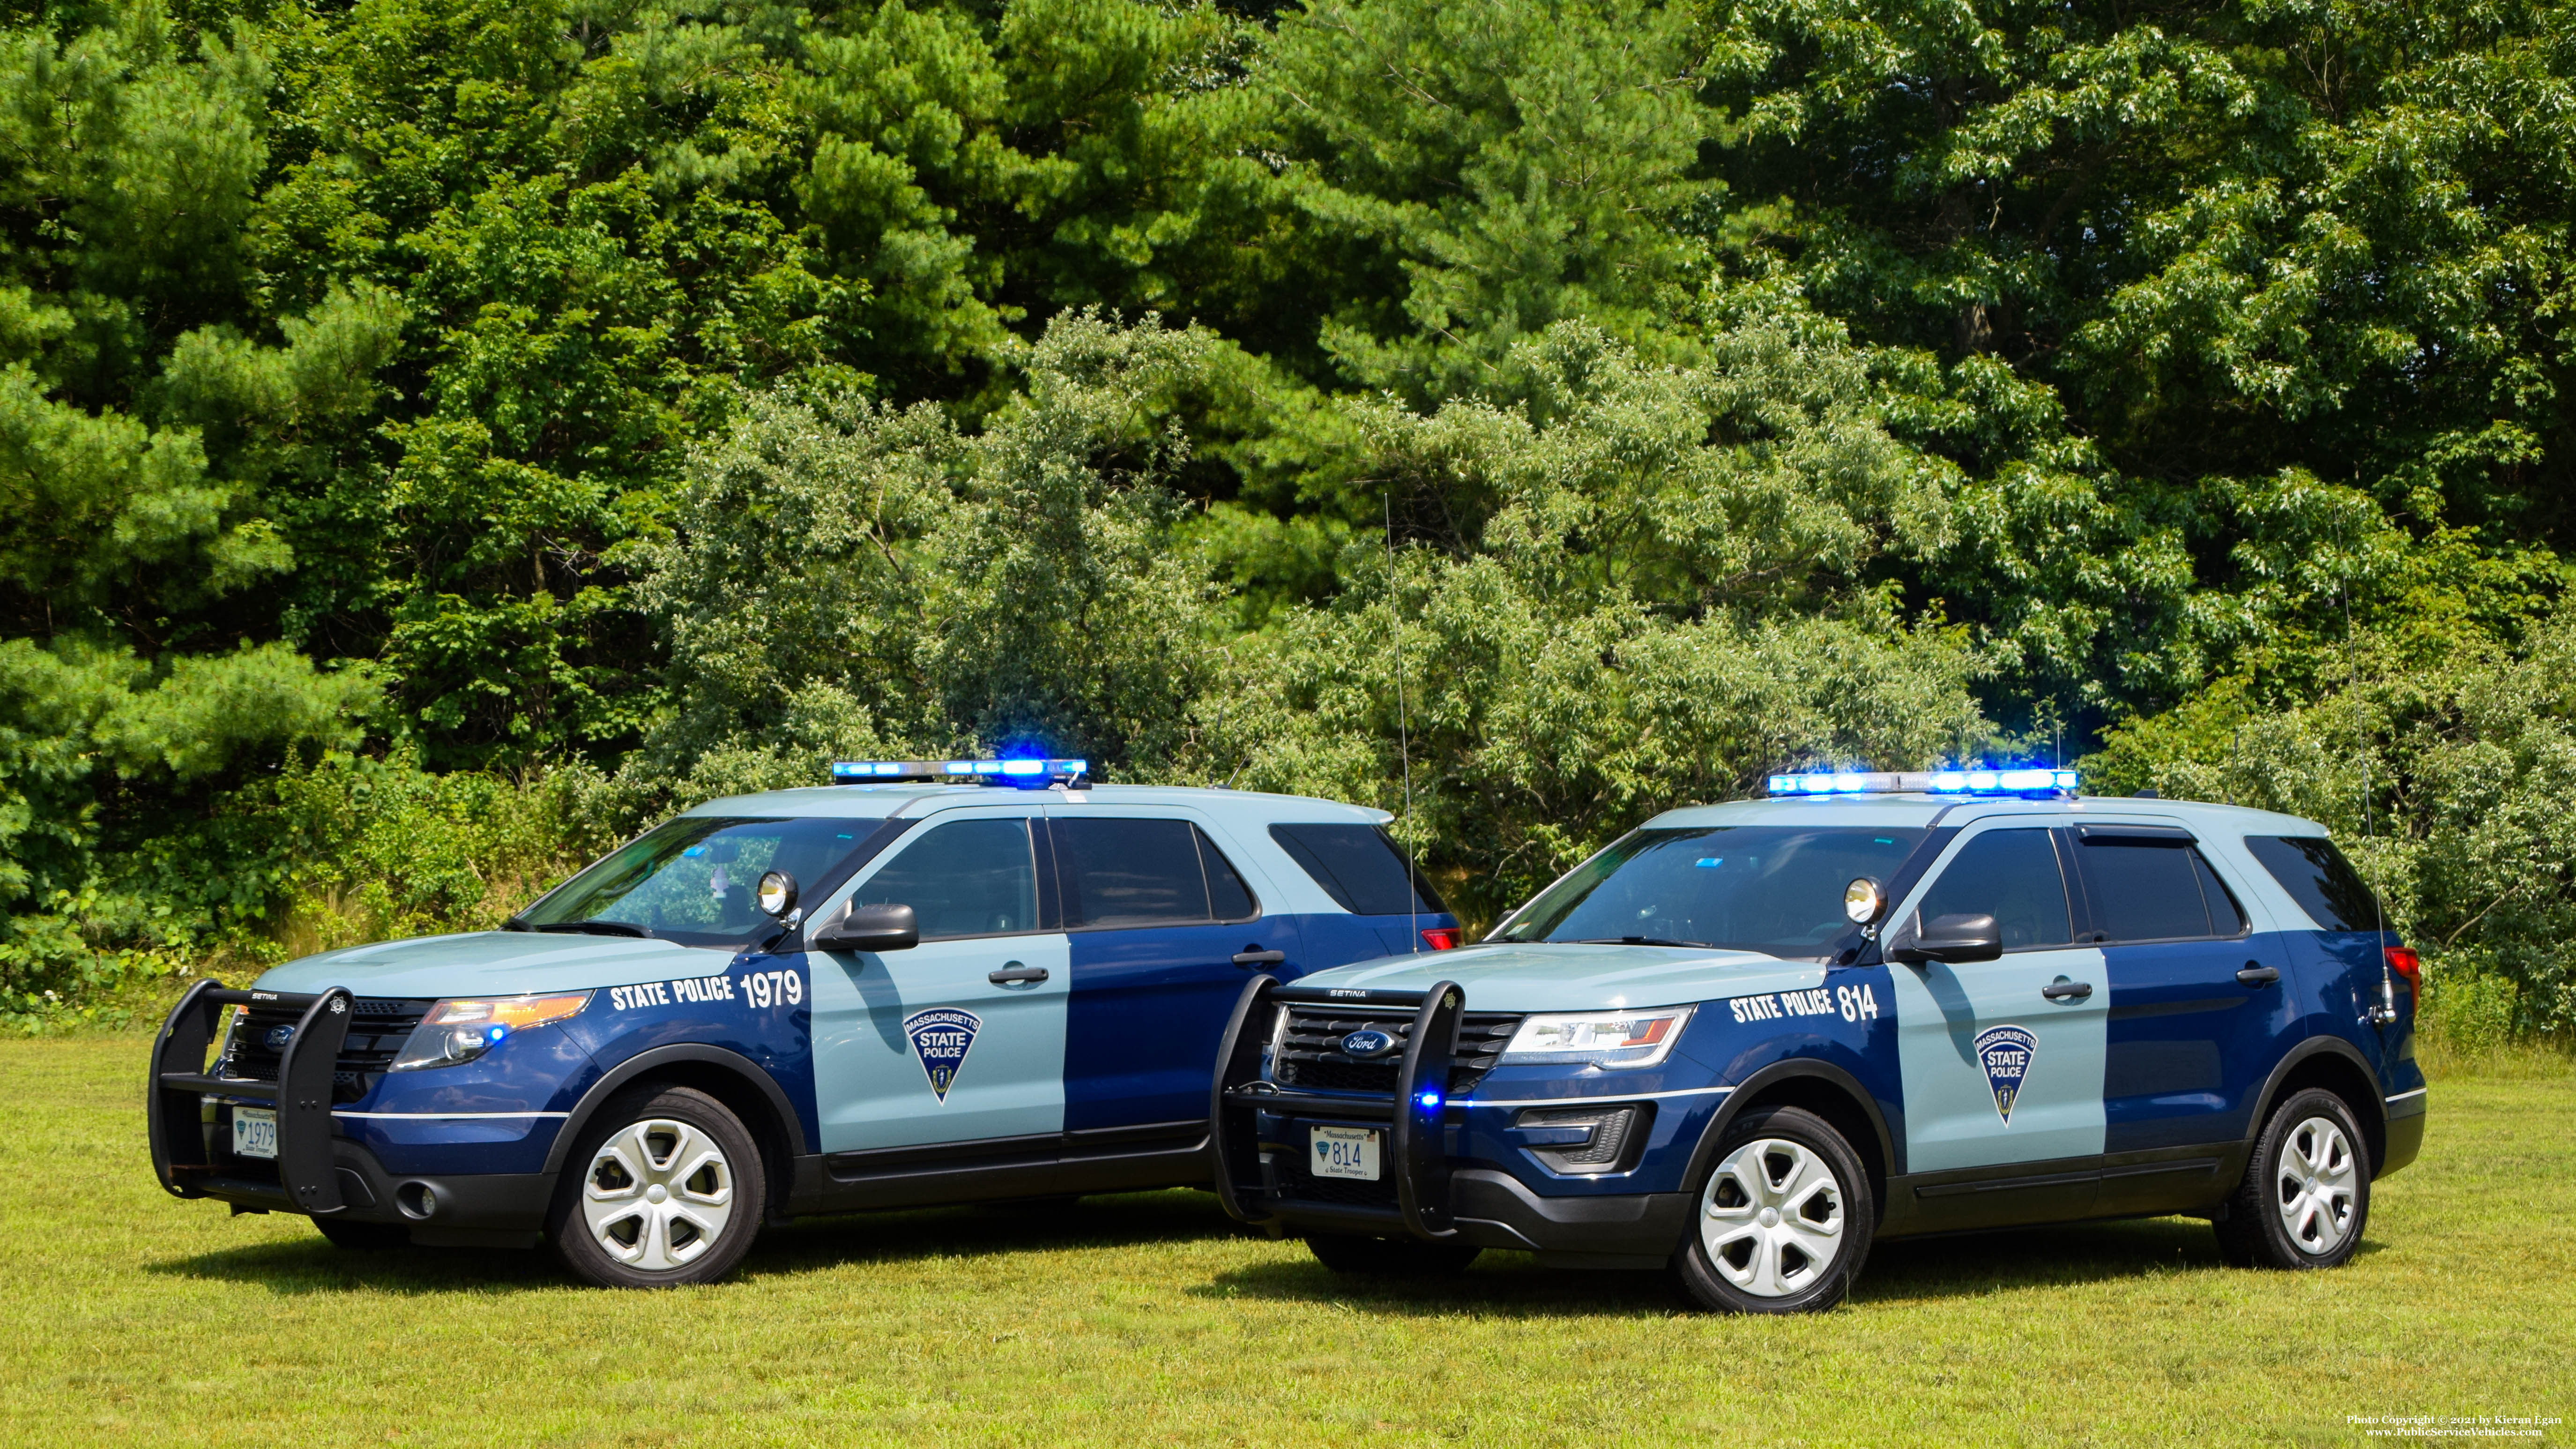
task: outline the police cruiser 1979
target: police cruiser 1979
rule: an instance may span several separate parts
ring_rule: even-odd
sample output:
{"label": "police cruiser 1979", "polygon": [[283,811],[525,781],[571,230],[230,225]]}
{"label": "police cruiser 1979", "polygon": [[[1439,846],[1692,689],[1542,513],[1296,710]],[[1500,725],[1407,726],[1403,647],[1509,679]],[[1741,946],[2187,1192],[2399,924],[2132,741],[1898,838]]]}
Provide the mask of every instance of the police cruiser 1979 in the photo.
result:
{"label": "police cruiser 1979", "polygon": [[732,1268],[764,1222],[847,1209],[1208,1184],[1205,1113],[1216,1043],[1245,980],[1456,944],[1458,922],[1413,883],[1377,812],[1323,801],[1211,789],[1080,787],[1081,761],[858,762],[833,767],[840,784],[713,801],[656,828],[565,883],[498,931],[393,942],[321,954],[270,970],[248,992],[198,985],[165,1022],[153,1067],[150,1134],[156,1170],[172,1194],[308,1215],[334,1243],[530,1246],[544,1235],[574,1272],[605,1285],[703,1282]]}
{"label": "police cruiser 1979", "polygon": [[2384,932],[2372,896],[2315,822],[2233,807],[2143,798],[2079,798],[2072,771],[1773,776],[1769,799],[1667,811],[1566,875],[1472,948],[1248,984],[1230,1025],[1209,1107],[1222,1196],[1236,1217],[1306,1237],[1325,1264],[1352,1272],[1462,1266],[1485,1246],[1531,1250],[1560,1266],[1667,1268],[1708,1308],[1780,1313],[1840,1300],[1875,1238],[2158,1213],[2209,1216],[2229,1260],[2292,1269],[2342,1264],[2366,1229],[2372,1180],[2412,1161],[2422,1140],[2427,1092],[2411,1046],[2419,961]]}

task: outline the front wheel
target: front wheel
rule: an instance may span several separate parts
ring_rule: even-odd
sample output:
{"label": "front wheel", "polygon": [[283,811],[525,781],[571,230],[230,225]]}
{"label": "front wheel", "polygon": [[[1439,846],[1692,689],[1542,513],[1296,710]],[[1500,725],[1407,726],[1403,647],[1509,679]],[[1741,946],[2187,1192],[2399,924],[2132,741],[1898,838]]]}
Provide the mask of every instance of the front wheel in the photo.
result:
{"label": "front wheel", "polygon": [[2369,1211],[2370,1172],[2365,1140],[2349,1106],[2332,1092],[2310,1087],[2291,1096],[2275,1110],[2257,1141],[2246,1172],[2224,1218],[2214,1224],[2224,1258],[2235,1264],[2293,1270],[2335,1267],[2357,1252]]}
{"label": "front wheel", "polygon": [[1750,1110],[1728,1128],[1701,1189],[1693,1229],[1673,1260],[1682,1287],[1700,1305],[1720,1312],[1791,1313],[1828,1309],[1844,1297],[1868,1253],[1874,1216],[1869,1184],[1856,1154],[1836,1129],[1812,1112],[1786,1106]]}
{"label": "front wheel", "polygon": [[608,1287],[666,1287],[713,1281],[737,1266],[757,1234],[766,1206],[765,1173],[755,1143],[738,1118],[714,1097],[686,1087],[646,1085],[612,1098],[585,1129],[549,1218],[549,1237],[564,1265],[581,1278]]}

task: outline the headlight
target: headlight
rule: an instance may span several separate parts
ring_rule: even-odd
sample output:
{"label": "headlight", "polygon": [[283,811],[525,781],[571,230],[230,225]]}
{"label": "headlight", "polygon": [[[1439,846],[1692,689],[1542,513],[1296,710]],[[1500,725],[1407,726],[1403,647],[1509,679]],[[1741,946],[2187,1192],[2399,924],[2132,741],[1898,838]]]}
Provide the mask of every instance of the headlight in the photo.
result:
{"label": "headlight", "polygon": [[1525,1019],[1500,1059],[1502,1064],[1589,1064],[1604,1067],[1644,1067],[1659,1064],[1668,1054],[1694,1009],[1684,1006],[1650,1010],[1538,1015]]}
{"label": "headlight", "polygon": [[584,1009],[593,993],[587,992],[521,997],[441,1000],[432,1006],[389,1069],[398,1071],[450,1065],[478,1058],[515,1031],[566,1019]]}

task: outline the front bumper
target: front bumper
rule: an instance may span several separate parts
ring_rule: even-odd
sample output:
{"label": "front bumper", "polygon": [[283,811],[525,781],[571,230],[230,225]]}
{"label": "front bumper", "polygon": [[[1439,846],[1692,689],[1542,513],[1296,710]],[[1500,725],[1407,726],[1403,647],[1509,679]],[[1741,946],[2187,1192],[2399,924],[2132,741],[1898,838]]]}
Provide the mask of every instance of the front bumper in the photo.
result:
{"label": "front bumper", "polygon": [[[1262,977],[1248,983],[1222,1040],[1209,1110],[1219,1196],[1231,1216],[1280,1233],[1330,1233],[1408,1238],[1533,1251],[1554,1267],[1661,1268],[1688,1227],[1691,1201],[1686,1193],[1589,1193],[1577,1196],[1543,1196],[1507,1172],[1452,1162],[1443,1142],[1463,1114],[1445,1098],[1464,1001],[1458,986],[1440,982],[1415,1000],[1402,1063],[1386,1096],[1285,1089],[1263,1078],[1261,1024],[1277,1004],[1314,1002],[1314,993]],[[1385,1130],[1381,1181],[1367,1182],[1311,1176],[1298,1143],[1307,1128],[1322,1125]],[[1382,1012],[1391,993],[1370,993],[1372,1006]]]}
{"label": "front bumper", "polygon": [[[425,1174],[390,1172],[368,1146],[338,1135],[333,1117],[333,1075],[349,1026],[354,998],[344,987],[313,994],[227,990],[201,981],[173,1009],[156,1041],[147,1112],[151,1159],[162,1186],[174,1196],[229,1202],[238,1213],[279,1211],[407,1227],[418,1244],[463,1246],[528,1246],[538,1240],[554,1193],[555,1173]],[[275,1083],[207,1076],[203,1066],[223,1007],[237,1004],[299,1009],[302,1014],[281,1058]],[[225,1119],[235,1102],[273,1107],[277,1114],[277,1155],[273,1160],[233,1157]]]}

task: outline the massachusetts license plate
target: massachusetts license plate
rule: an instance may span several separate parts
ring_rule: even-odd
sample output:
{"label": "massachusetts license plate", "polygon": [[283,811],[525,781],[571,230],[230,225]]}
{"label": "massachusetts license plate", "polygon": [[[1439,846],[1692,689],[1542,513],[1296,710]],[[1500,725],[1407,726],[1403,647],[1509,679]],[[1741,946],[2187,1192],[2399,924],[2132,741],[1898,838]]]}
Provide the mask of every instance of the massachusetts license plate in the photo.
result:
{"label": "massachusetts license plate", "polygon": [[272,1159],[277,1156],[277,1118],[274,1109],[235,1107],[232,1112],[233,1150],[234,1156]]}
{"label": "massachusetts license plate", "polygon": [[1311,1129],[1310,1171],[1313,1176],[1375,1181],[1380,1178],[1380,1134],[1376,1130],[1314,1125]]}

